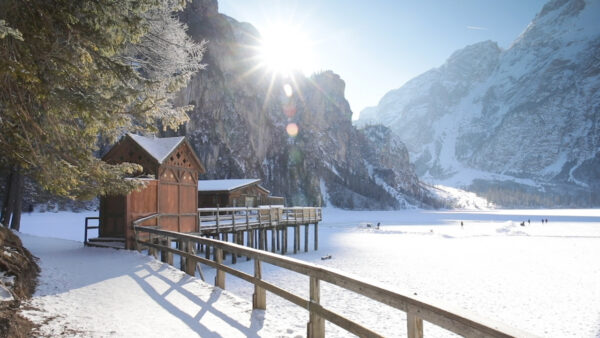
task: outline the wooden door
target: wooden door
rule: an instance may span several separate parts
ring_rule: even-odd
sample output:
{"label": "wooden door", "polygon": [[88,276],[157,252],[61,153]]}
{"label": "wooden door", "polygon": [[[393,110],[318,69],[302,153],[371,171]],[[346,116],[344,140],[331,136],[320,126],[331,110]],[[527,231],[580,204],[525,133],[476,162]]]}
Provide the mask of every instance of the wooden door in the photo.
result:
{"label": "wooden door", "polygon": [[126,216],[125,213],[125,196],[106,196],[101,198],[100,205],[100,220],[99,237],[124,237],[125,233]]}

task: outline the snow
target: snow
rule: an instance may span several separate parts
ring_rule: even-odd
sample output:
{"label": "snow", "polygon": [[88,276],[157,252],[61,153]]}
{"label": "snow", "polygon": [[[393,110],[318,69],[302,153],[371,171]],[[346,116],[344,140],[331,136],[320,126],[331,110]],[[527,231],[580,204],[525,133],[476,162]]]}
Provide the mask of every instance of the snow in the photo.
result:
{"label": "snow", "polygon": [[262,181],[259,179],[225,179],[221,180],[198,180],[198,191],[230,191],[235,189],[253,184]]}
{"label": "snow", "polygon": [[166,138],[146,137],[129,133],[128,132],[128,136],[132,138],[137,144],[145,150],[160,163],[163,163],[167,156],[172,153],[175,149],[186,137],[172,137]]}
{"label": "snow", "polygon": [[[387,285],[390,289],[439,301],[544,337],[597,337],[600,333],[600,267],[595,261],[600,255],[600,210],[500,210],[442,211],[405,210],[401,211],[348,211],[325,207],[319,231],[320,250],[300,253],[292,257],[340,270]],[[66,328],[80,331],[86,336],[265,336],[305,336],[308,312],[268,292],[266,311],[251,311],[252,285],[227,274],[226,291],[219,291],[147,256],[134,252],[82,247],[80,242],[44,238],[22,233],[23,242],[40,258],[42,272],[39,289],[30,304],[40,310],[28,310],[27,316],[42,324],[42,331],[49,335],[61,334]],[[401,312],[323,282],[321,298],[325,307],[356,321],[386,336],[401,336],[406,334],[406,316]],[[65,227],[76,230],[80,237],[84,215],[71,213],[34,214],[23,216],[23,232],[36,234],[48,227]],[[308,277],[264,263],[263,278],[303,297],[308,297]],[[446,337],[452,334],[425,322],[425,334],[429,337]],[[327,336],[346,337],[348,333],[329,323],[326,326]],[[239,260],[234,268],[252,273],[253,263]],[[204,266],[203,270],[207,281],[213,281],[215,270]],[[360,224],[381,222],[380,231]],[[67,230],[56,229],[55,233],[67,234]],[[332,259],[320,260],[324,255],[331,255]],[[550,220],[542,225],[541,218]]]}

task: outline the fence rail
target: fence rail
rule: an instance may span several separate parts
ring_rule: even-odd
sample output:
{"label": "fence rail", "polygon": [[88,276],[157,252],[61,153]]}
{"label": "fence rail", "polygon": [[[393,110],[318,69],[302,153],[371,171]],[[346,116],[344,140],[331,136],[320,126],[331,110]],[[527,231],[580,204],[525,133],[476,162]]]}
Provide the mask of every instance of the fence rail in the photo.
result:
{"label": "fence rail", "polygon": [[[347,274],[324,267],[283,256],[205,237],[194,235],[162,230],[152,227],[139,226],[140,222],[134,225],[137,250],[148,249],[148,254],[157,257],[159,252],[162,260],[172,264],[174,254],[181,256],[181,269],[191,275],[195,275],[198,263],[207,265],[216,269],[215,286],[225,289],[225,272],[254,284],[253,309],[266,309],[266,291],[271,292],[309,311],[309,319],[307,330],[309,337],[325,337],[325,319],[352,333],[360,336],[377,337],[381,335],[343,316],[325,308],[320,303],[320,282],[324,281],[367,297],[407,313],[407,327],[408,337],[423,337],[423,320],[464,336],[489,337],[534,337],[530,334],[487,319],[479,318],[473,314],[451,308],[445,305],[392,291],[385,286],[373,284]],[[270,264],[305,275],[309,277],[309,299],[305,299],[262,279],[262,262]],[[254,274],[250,275],[223,264],[223,251],[245,256],[254,260]],[[198,244],[213,248],[214,260],[197,256],[194,249]],[[171,247],[171,242],[178,243],[177,248]]]}
{"label": "fence rail", "polygon": [[[98,229],[101,227],[99,226],[100,218],[98,217],[87,217],[85,218],[84,237],[84,246],[87,246],[88,244],[88,234],[89,230],[94,229]],[[90,219],[91,220],[98,220],[98,225],[93,226],[89,224]]]}

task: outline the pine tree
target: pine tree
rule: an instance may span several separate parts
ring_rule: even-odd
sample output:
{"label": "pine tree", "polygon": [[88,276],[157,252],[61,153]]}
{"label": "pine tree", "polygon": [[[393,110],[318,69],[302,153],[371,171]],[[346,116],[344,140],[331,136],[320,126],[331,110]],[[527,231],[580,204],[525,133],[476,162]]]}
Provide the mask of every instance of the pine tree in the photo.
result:
{"label": "pine tree", "polygon": [[[44,188],[57,195],[80,199],[107,194],[123,194],[141,186],[141,181],[122,179],[136,174],[141,167],[133,164],[108,165],[94,156],[99,141],[112,142],[126,131],[155,132],[157,125],[174,128],[187,120],[186,111],[191,107],[173,107],[172,98],[187,82],[194,73],[202,68],[201,59],[205,43],[195,44],[185,33],[186,27],[177,20],[173,13],[182,9],[186,1],[162,0],[77,0],[5,0],[0,3],[0,167],[10,168],[12,179],[20,179],[24,173],[33,178]],[[22,195],[22,185],[8,183],[7,194],[11,200]],[[12,210],[3,211],[2,219],[7,226]]]}

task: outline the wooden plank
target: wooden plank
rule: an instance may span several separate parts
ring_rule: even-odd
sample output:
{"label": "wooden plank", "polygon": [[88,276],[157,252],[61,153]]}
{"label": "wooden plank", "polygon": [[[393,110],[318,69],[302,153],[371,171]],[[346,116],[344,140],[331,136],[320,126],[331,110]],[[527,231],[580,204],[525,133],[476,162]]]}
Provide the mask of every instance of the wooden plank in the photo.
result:
{"label": "wooden plank", "polygon": [[[257,309],[266,310],[266,290],[255,284],[254,288],[253,301],[253,309]],[[261,280],[262,276],[261,261],[259,260],[254,260],[254,277],[259,280]]]}

